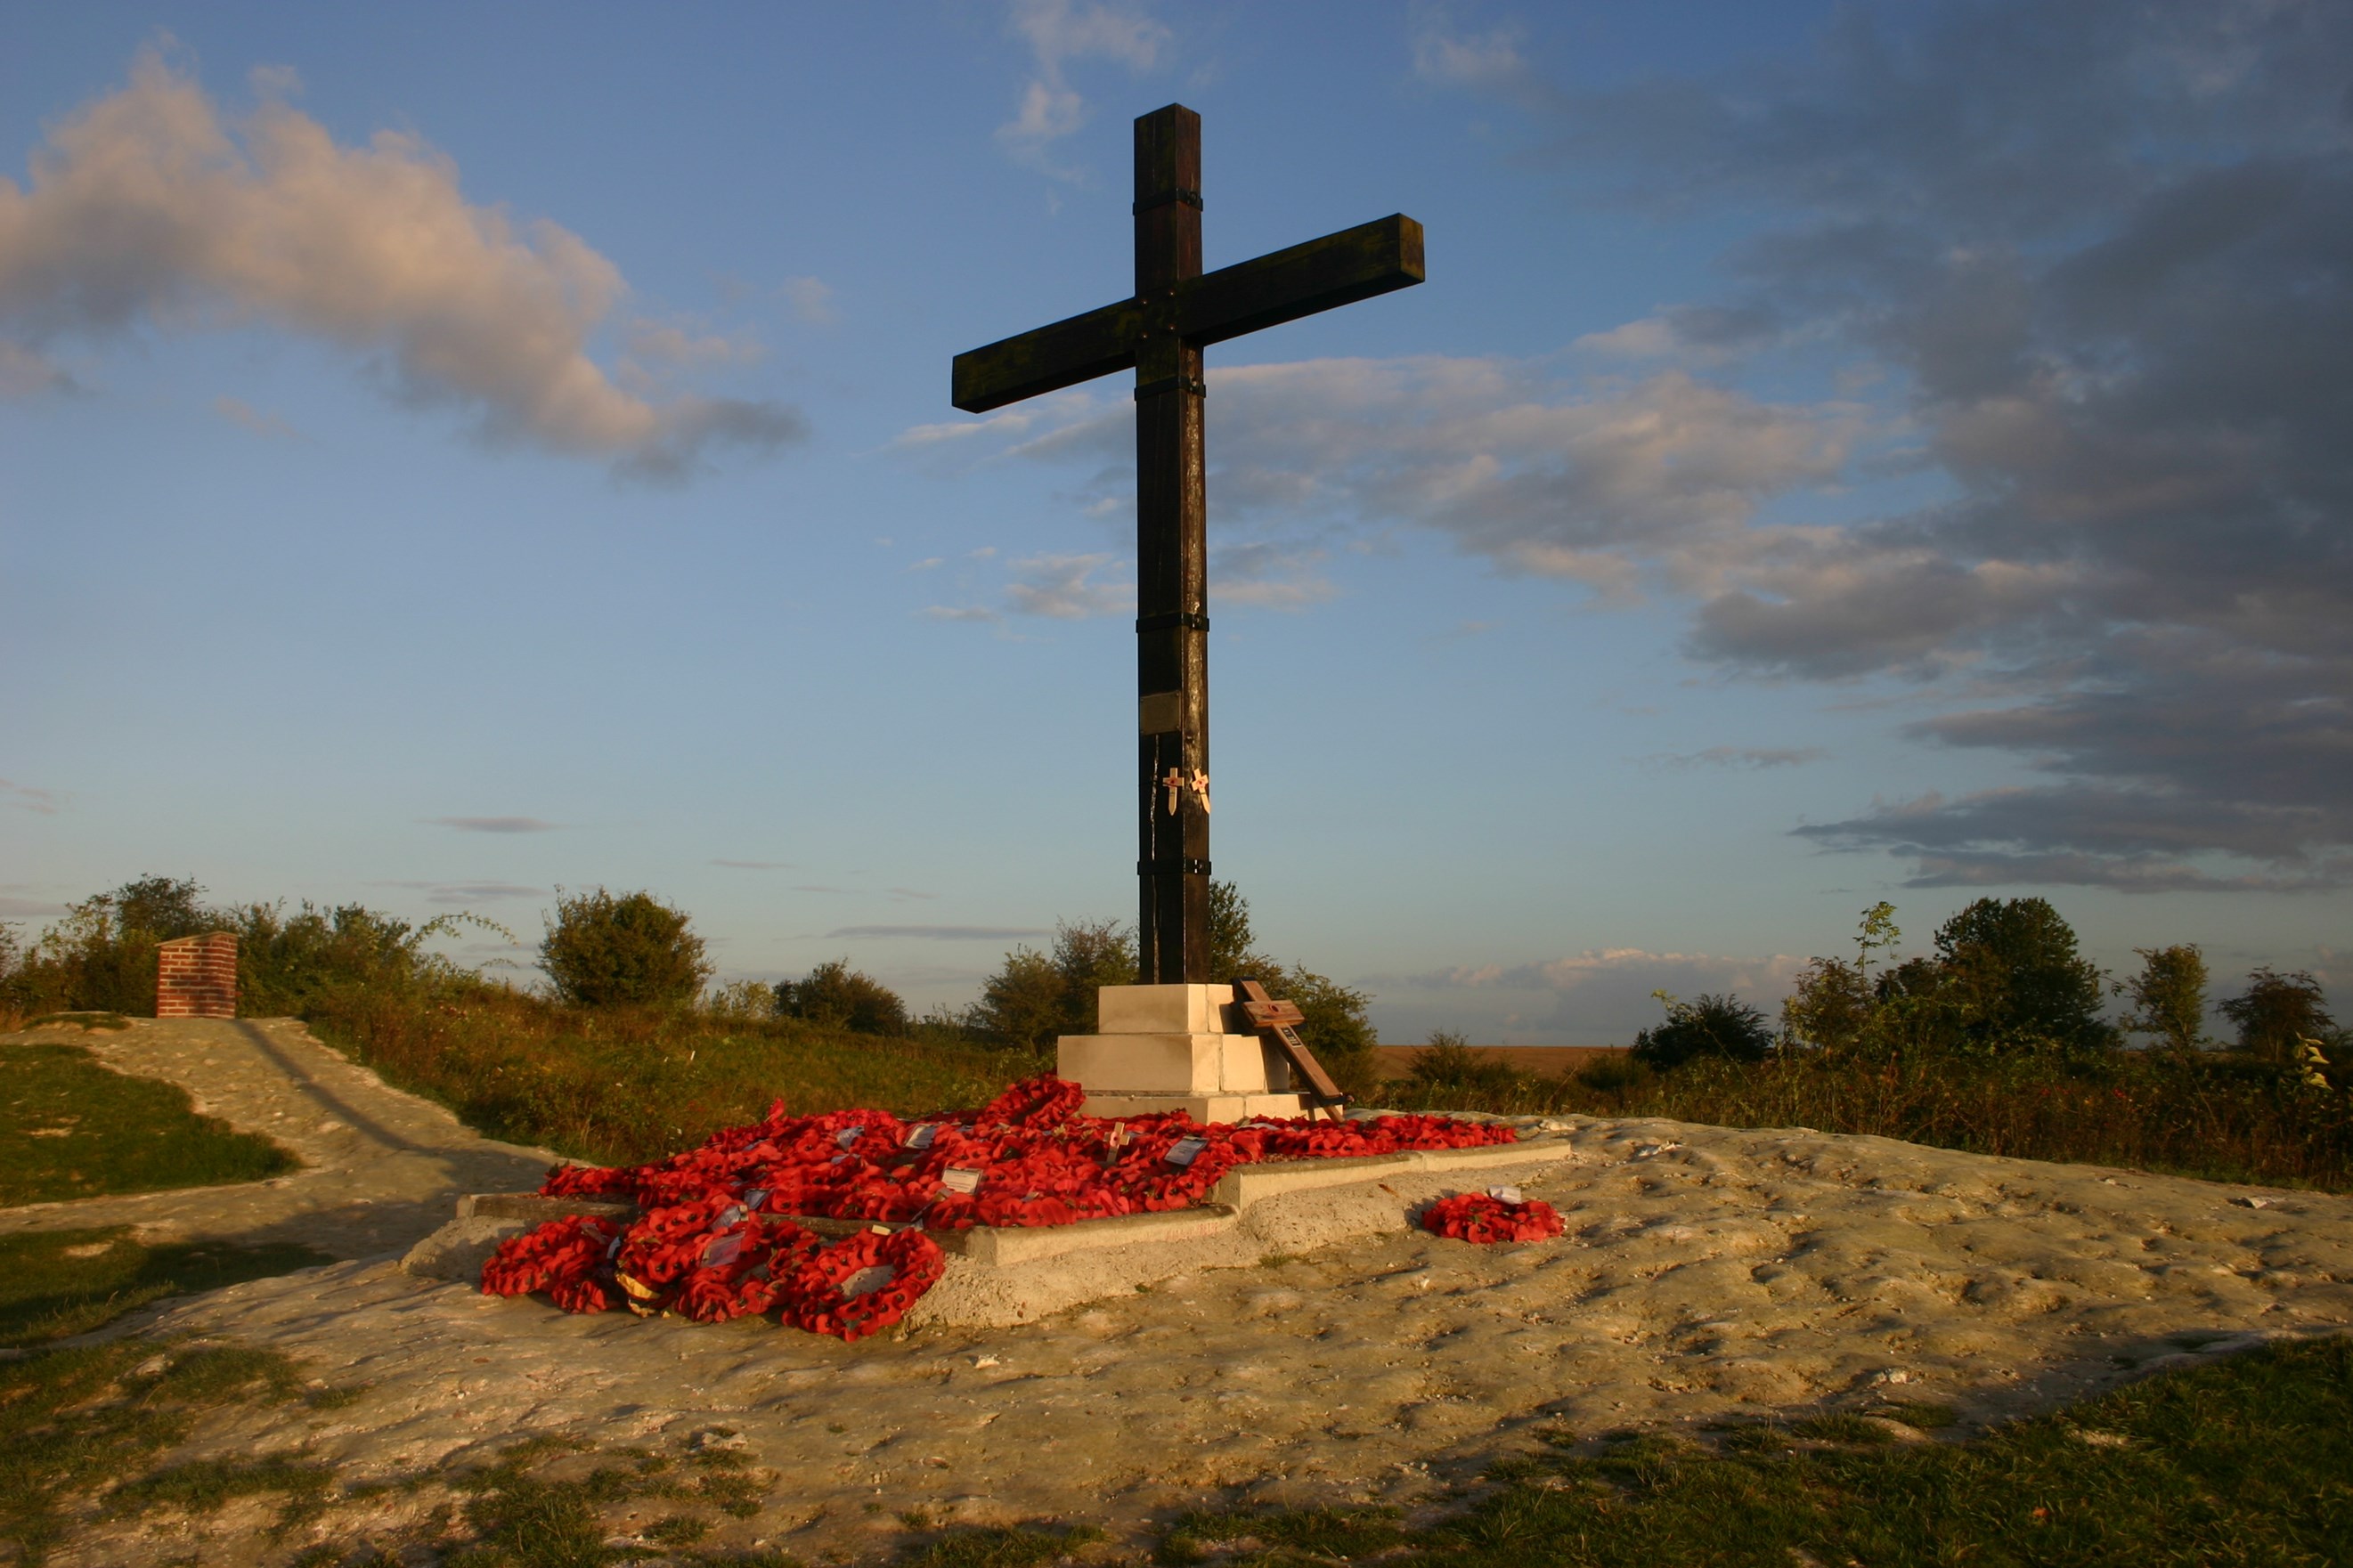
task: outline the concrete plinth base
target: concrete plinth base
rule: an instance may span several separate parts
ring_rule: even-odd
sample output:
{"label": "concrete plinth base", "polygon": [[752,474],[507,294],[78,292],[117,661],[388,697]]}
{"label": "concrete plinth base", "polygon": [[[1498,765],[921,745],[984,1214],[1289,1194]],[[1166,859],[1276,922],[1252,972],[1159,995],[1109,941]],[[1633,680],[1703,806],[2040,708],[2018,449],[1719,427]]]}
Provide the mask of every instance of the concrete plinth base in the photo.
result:
{"label": "concrete plinth base", "polygon": [[1059,1038],[1057,1074],[1087,1089],[1086,1115],[1124,1116],[1182,1110],[1200,1122],[1230,1122],[1254,1116],[1290,1117],[1306,1114],[1306,1102],[1291,1089],[1289,1063],[1235,1016],[1233,988],[1223,984],[1156,984],[1103,987],[1099,993],[1099,1033]]}
{"label": "concrete plinth base", "polygon": [[1252,1118],[1294,1118],[1309,1114],[1307,1101],[1300,1094],[1282,1093],[1186,1095],[1091,1091],[1082,1107],[1082,1114],[1099,1117],[1129,1117],[1182,1110],[1197,1122],[1232,1122]]}

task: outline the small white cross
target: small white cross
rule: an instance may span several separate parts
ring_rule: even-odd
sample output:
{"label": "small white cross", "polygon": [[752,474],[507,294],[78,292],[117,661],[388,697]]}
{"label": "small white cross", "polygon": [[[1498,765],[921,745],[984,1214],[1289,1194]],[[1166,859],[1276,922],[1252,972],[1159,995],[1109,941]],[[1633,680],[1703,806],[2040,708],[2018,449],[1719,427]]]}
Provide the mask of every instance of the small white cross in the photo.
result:
{"label": "small white cross", "polygon": [[1208,815],[1211,811],[1208,776],[1205,771],[1198,769],[1186,770],[1171,767],[1160,782],[1166,793],[1166,810],[1172,816],[1178,812],[1182,797],[1188,794],[1197,801],[1203,814]]}

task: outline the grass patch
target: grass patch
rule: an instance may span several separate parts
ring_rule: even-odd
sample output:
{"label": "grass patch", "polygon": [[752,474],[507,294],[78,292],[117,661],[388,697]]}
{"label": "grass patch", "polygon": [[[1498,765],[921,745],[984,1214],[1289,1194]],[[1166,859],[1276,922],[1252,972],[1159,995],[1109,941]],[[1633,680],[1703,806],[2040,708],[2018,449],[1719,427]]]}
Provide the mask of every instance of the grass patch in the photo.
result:
{"label": "grass patch", "polygon": [[1871,1062],[1819,1051],[1788,1051],[1752,1063],[1707,1057],[1662,1072],[1617,1058],[1558,1078],[1480,1061],[1451,1076],[1434,1072],[1385,1085],[1381,1100],[1397,1109],[1662,1118],[1731,1127],[1796,1127],[1873,1135],[1991,1155],[2128,1168],[2219,1181],[2353,1192],[2353,1096],[2313,1093],[2295,1075],[2236,1054],[2124,1052],[2072,1060],[2047,1055],[1983,1056],[1936,1054]]}
{"label": "grass patch", "polygon": [[[1199,1516],[1181,1522],[1162,1543],[1162,1561],[1285,1568],[1382,1552],[1384,1561],[1477,1568],[1556,1564],[1868,1563],[1876,1568],[1957,1563],[2312,1563],[2353,1561],[2353,1342],[2342,1338],[2253,1352],[2221,1364],[2170,1373],[2043,1417],[2004,1426],[1968,1442],[1888,1444],[1885,1433],[1849,1415],[1730,1430],[1715,1446],[1655,1435],[1606,1441],[1597,1449],[1557,1433],[1543,1451],[1497,1467],[1504,1483],[1461,1513],[1427,1528],[1406,1527],[1383,1510]],[[1949,1415],[1934,1407],[1906,1406],[1926,1426]]]}
{"label": "grass patch", "polygon": [[[701,1542],[713,1527],[706,1510],[739,1518],[754,1517],[766,1495],[766,1485],[738,1452],[723,1449],[701,1451],[683,1458],[634,1449],[597,1450],[555,1439],[534,1439],[511,1447],[491,1465],[441,1478],[466,1499],[460,1512],[464,1535],[435,1543],[440,1561],[457,1568],[561,1568],[661,1557]],[[645,1544],[610,1547],[603,1544],[617,1535]],[[693,1511],[657,1510],[664,1504],[681,1505]]]}
{"label": "grass patch", "polygon": [[115,1073],[79,1045],[36,1043],[0,1047],[5,1087],[0,1089],[0,1206],[260,1180],[298,1168],[294,1155],[264,1136],[235,1131],[218,1119],[196,1114],[186,1091],[174,1084]]}
{"label": "grass patch", "polygon": [[1075,1549],[1104,1539],[1102,1531],[1082,1525],[1055,1530],[1030,1527],[979,1529],[957,1531],[900,1560],[899,1568],[1031,1568],[1065,1560]]}
{"label": "grass patch", "polygon": [[51,1026],[79,1026],[86,1032],[96,1030],[116,1031],[126,1030],[131,1026],[130,1020],[118,1013],[108,1011],[52,1012],[31,1019],[22,1026],[27,1030]]}
{"label": "grass patch", "polygon": [[[1495,1467],[1484,1493],[1436,1522],[1410,1523],[1388,1508],[1197,1513],[1176,1521],[1157,1542],[1158,1562],[1285,1568],[1369,1559],[1438,1568],[1525,1568],[1526,1564],[1870,1563],[1875,1568],[1957,1563],[2313,1563],[2353,1560],[2353,1341],[2339,1339],[2274,1347],[2159,1377],[1959,1442],[1899,1443],[1852,1415],[1731,1428],[1715,1442],[1620,1431],[1588,1442],[1563,1430]],[[65,1539],[69,1498],[116,1519],[171,1509],[201,1513],[257,1494],[280,1500],[270,1533],[324,1518],[329,1541],[301,1555],[310,1563],[393,1563],[420,1548],[453,1568],[558,1568],[641,1560],[791,1563],[775,1551],[744,1554],[705,1545],[722,1518],[757,1518],[776,1479],[727,1447],[676,1455],[541,1438],[514,1445],[489,1464],[417,1475],[390,1489],[450,1500],[385,1527],[382,1487],[347,1489],[298,1451],[155,1468],[206,1412],[238,1403],[329,1399],[282,1355],[223,1347],[172,1351],[126,1341],[0,1363],[0,1541],[33,1564]],[[1083,1525],[952,1531],[906,1552],[901,1568],[1029,1568],[1087,1552],[1103,1532]],[[1939,1407],[1879,1405],[1933,1426],[1951,1415]]]}
{"label": "grass patch", "polygon": [[928,1039],[852,1035],[797,1020],[732,1018],[691,1010],[576,1008],[498,986],[480,984],[407,994],[353,988],[323,996],[305,1016],[319,1035],[405,1089],[449,1105],[470,1126],[493,1137],[549,1146],[571,1157],[603,1163],[634,1163],[657,1159],[699,1142],[719,1128],[759,1120],[777,1098],[795,1114],[867,1105],[902,1114],[984,1103],[1012,1081],[1049,1066],[1031,1055]]}
{"label": "grass patch", "polygon": [[332,1257],[292,1243],[271,1243],[251,1247],[224,1242],[143,1244],[132,1239],[129,1226],[0,1235],[0,1345],[25,1346],[89,1331],[130,1310],[170,1296],[193,1293],[333,1261]]}
{"label": "grass patch", "polygon": [[297,1364],[277,1352],[221,1346],[178,1350],[128,1339],[107,1344],[50,1351],[0,1364],[0,1539],[26,1568],[44,1562],[68,1531],[67,1506],[74,1500],[96,1500],[111,1512],[135,1512],[169,1503],[204,1510],[237,1497],[275,1491],[289,1499],[288,1517],[315,1510],[327,1487],[323,1474],[290,1455],[264,1456],[249,1461],[149,1473],[154,1458],[187,1438],[206,1413],[255,1402],[280,1403],[307,1396]]}

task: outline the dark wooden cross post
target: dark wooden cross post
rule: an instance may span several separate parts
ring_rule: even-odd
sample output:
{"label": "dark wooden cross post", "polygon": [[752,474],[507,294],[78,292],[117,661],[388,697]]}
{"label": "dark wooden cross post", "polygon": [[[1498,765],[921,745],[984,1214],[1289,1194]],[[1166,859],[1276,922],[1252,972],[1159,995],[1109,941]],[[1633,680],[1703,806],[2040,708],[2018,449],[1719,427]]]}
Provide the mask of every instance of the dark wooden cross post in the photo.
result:
{"label": "dark wooden cross post", "polygon": [[1397,215],[1206,274],[1202,269],[1199,116],[1174,104],[1135,121],[1134,297],[955,356],[953,404],[976,414],[1133,366],[1136,374],[1140,860],[1139,968],[1145,983],[1208,982],[1208,843],[1206,528],[1203,351],[1207,345],[1424,280],[1422,230],[1414,220]]}

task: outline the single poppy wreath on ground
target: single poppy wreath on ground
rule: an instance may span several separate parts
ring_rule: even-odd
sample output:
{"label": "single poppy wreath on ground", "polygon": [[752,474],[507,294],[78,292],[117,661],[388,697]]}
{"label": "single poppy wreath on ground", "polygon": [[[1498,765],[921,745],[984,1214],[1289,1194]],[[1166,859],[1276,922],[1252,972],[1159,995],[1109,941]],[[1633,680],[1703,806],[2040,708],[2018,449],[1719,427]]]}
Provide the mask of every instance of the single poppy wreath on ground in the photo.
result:
{"label": "single poppy wreath on ground", "polygon": [[[540,1189],[544,1195],[627,1199],[644,1211],[634,1222],[568,1216],[502,1243],[483,1268],[483,1290],[501,1296],[543,1292],[567,1311],[670,1312],[706,1322],[773,1310],[785,1322],[852,1340],[895,1322],[942,1274],[945,1259],[924,1232],[989,1226],[1046,1226],[1201,1205],[1228,1170],[1243,1164],[1515,1142],[1511,1127],[1418,1114],[1345,1122],[1292,1119],[1199,1125],[1180,1111],[1109,1120],[1079,1114],[1085,1089],[1050,1074],[1015,1084],[987,1107],[905,1121],[881,1110],[848,1110],[793,1118],[778,1100],[763,1121],[722,1130],[693,1150],[632,1168],[557,1167]],[[791,1215],[834,1217],[913,1227],[825,1244]]]}
{"label": "single poppy wreath on ground", "polygon": [[1426,1229],[1441,1237],[1484,1244],[1549,1239],[1563,1233],[1563,1220],[1555,1209],[1539,1200],[1521,1200],[1508,1188],[1483,1193],[1460,1194],[1435,1202],[1423,1210],[1419,1221]]}

